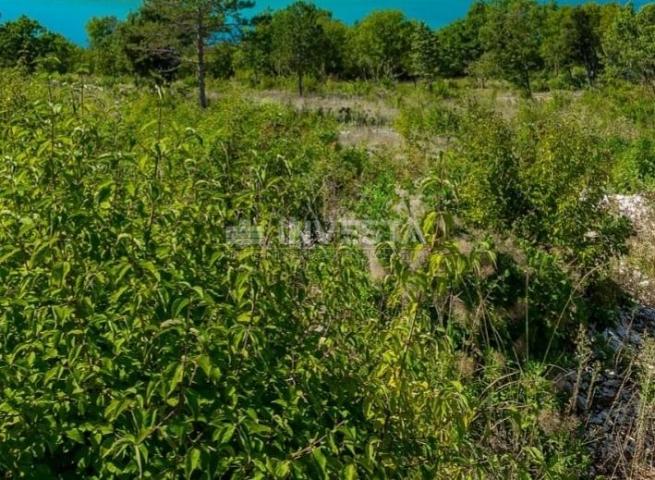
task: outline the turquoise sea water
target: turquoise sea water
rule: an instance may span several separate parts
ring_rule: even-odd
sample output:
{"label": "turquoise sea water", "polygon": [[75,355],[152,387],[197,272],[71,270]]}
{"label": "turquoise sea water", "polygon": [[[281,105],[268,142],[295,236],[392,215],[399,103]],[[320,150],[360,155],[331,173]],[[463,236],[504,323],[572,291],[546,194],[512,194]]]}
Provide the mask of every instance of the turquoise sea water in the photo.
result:
{"label": "turquoise sea water", "polygon": [[[85,24],[91,17],[111,15],[123,18],[140,4],[140,0],[0,0],[0,21],[13,19],[23,14],[35,18],[52,30],[60,33],[80,45],[86,44]],[[375,9],[399,9],[404,11],[409,17],[425,21],[434,27],[439,27],[465,15],[472,0],[316,0],[317,4],[334,12],[336,17],[346,22],[353,23]],[[292,0],[258,0],[256,10],[267,8],[278,8],[288,4]],[[569,4],[582,3],[583,0],[569,0]],[[646,0],[635,1],[635,4],[646,3]]]}

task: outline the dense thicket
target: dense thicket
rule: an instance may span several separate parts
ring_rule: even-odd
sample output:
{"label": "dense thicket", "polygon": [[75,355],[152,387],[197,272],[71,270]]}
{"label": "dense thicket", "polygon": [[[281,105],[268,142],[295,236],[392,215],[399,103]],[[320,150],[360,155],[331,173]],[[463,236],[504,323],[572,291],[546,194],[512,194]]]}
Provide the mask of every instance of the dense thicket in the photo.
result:
{"label": "dense thicket", "polygon": [[[592,399],[556,388],[554,380],[562,371],[597,374],[605,367],[615,371],[622,360],[601,336],[594,366],[585,326],[604,328],[627,302],[613,275],[635,227],[616,211],[616,194],[655,191],[655,109],[653,101],[655,9],[590,4],[567,8],[525,0],[477,1],[466,18],[436,31],[395,11],[378,11],[350,27],[311,3],[299,2],[243,22],[248,2],[237,0],[149,0],[125,21],[99,17],[88,24],[90,48],[79,50],[25,17],[0,27],[0,478],[199,479],[229,478],[570,479],[593,477],[580,420]],[[342,95],[303,100],[298,111],[258,85],[273,77],[288,77],[300,93],[329,77],[367,81],[329,84]],[[523,91],[593,85],[593,89],[544,95],[540,101],[524,99],[513,90],[478,89],[469,82],[439,79],[464,75],[510,82]],[[652,373],[641,400],[643,445],[653,409]],[[210,85],[216,90],[204,91],[207,76],[237,77]],[[351,137],[383,136],[383,148]],[[648,373],[649,364],[630,360],[628,369]],[[643,271],[653,270],[652,257],[643,256]]]}
{"label": "dense thicket", "polygon": [[[400,234],[378,246],[387,274],[383,282],[373,281],[365,251],[340,234],[322,243],[303,243],[287,226],[291,219],[327,222],[335,203],[363,202],[362,189],[398,167],[359,150],[338,146],[334,119],[274,106],[255,106],[235,93],[203,113],[169,93],[147,94],[121,89],[83,93],[84,87],[25,80],[8,72],[0,81],[0,372],[0,471],[6,477],[49,478],[357,478],[520,478],[533,475],[557,478],[578,476],[586,457],[570,434],[576,426],[562,416],[542,363],[545,335],[554,346],[570,337],[570,323],[580,321],[585,298],[554,253],[529,254],[536,269],[530,284],[531,331],[524,331],[521,312],[513,321],[506,313],[524,296],[522,266],[487,241],[470,240],[462,246],[467,230],[451,216],[461,208],[474,222],[480,207],[504,222],[510,214],[500,203],[514,201],[482,185],[460,205],[445,206],[438,176],[425,183],[428,209],[413,221],[399,212]],[[582,228],[592,228],[605,213],[585,204],[571,211]],[[558,229],[532,232],[527,215],[524,238],[535,247],[558,237]],[[494,119],[486,119],[476,143],[510,135]],[[550,197],[534,194],[532,220],[550,217]],[[597,173],[600,161],[591,138],[580,137],[579,145],[595,159],[580,175]],[[553,191],[553,202],[567,203],[567,192]],[[519,371],[513,358],[534,358]],[[476,196],[495,199],[491,207],[475,201]],[[571,169],[577,190],[588,187]],[[529,174],[524,180],[526,195],[534,187]],[[588,247],[566,242],[572,252]],[[471,160],[470,168],[493,168]]]}

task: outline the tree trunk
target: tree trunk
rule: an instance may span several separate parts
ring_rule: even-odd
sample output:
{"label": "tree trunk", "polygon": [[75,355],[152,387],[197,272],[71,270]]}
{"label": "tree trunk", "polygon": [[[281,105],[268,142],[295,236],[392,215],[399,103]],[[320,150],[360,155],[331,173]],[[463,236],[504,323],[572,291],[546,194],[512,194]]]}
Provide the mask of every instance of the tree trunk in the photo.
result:
{"label": "tree trunk", "polygon": [[304,75],[302,71],[298,71],[298,89],[300,97],[303,97],[304,95],[304,84],[303,79]]}
{"label": "tree trunk", "polygon": [[531,82],[529,69],[526,67],[524,71],[524,83],[528,97],[528,98],[532,99],[533,97],[532,87]]}
{"label": "tree trunk", "polygon": [[198,94],[199,106],[204,109],[207,108],[208,104],[206,92],[206,70],[205,55],[204,28],[203,15],[201,10],[198,11],[197,22],[196,48],[197,54],[197,74]]}
{"label": "tree trunk", "polygon": [[591,87],[595,84],[598,68],[598,57],[595,51],[593,51],[585,55],[584,61],[588,82]]}
{"label": "tree trunk", "polygon": [[585,71],[588,83],[589,86],[593,86],[594,82],[594,75],[595,77],[594,69],[593,65],[589,58],[584,58]]}

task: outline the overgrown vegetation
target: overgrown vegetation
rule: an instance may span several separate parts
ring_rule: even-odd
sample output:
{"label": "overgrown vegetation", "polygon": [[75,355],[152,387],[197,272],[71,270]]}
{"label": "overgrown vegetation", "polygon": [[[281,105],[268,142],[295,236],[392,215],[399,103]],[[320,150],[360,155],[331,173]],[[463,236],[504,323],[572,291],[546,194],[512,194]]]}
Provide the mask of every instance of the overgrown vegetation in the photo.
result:
{"label": "overgrown vegetation", "polygon": [[[377,172],[365,155],[335,146],[335,123],[314,114],[300,115],[281,107],[252,107],[237,98],[219,103],[204,115],[163,91],[159,95],[106,93],[71,98],[71,87],[26,82],[13,77],[2,82],[2,357],[2,411],[0,463],[5,474],[49,478],[73,475],[106,478],[203,476],[407,476],[483,476],[578,471],[582,454],[563,428],[549,437],[537,420],[543,408],[557,416],[555,394],[537,364],[522,373],[503,351],[476,341],[481,332],[462,323],[492,320],[474,314],[474,307],[489,288],[486,269],[494,270],[495,254],[484,242],[467,252],[457,247],[449,214],[437,208],[419,219],[423,244],[401,236],[385,246],[389,276],[379,285],[370,280],[367,261],[357,246],[331,244],[291,247],[281,241],[280,232],[288,219],[324,219],[330,192],[354,192]],[[531,415],[510,416],[496,396],[509,406],[531,405]],[[257,238],[236,236],[244,221],[255,222]],[[448,312],[462,294],[467,302],[460,310]],[[506,374],[506,390],[501,394],[495,383]]]}
{"label": "overgrown vegetation", "polygon": [[[311,4],[297,3],[244,24],[241,15],[249,2],[151,0],[125,21],[97,18],[89,24],[91,48],[78,50],[25,18],[0,27],[0,45],[16,45],[17,33],[27,47],[19,58],[1,49],[0,102],[0,475],[6,478],[236,478],[304,478],[567,479],[595,477],[579,398],[589,361],[625,362],[626,353],[592,352],[600,342],[586,333],[610,325],[637,292],[617,283],[616,264],[638,265],[645,275],[653,252],[637,258],[635,245],[644,229],[615,205],[618,194],[650,197],[655,183],[651,82],[647,58],[651,9],[610,6],[557,7],[524,0],[476,2],[467,18],[435,32],[394,12],[378,12],[350,27]],[[646,453],[652,428],[652,349],[646,340],[635,383],[643,386],[635,422],[638,442],[616,478],[648,478],[653,456]],[[360,132],[393,135],[394,142],[346,141]],[[576,371],[573,392],[560,389],[555,381],[562,371]],[[55,61],[54,43],[65,50],[70,65]],[[322,92],[294,103],[294,90]],[[550,87],[564,90],[530,98],[531,93]]]}

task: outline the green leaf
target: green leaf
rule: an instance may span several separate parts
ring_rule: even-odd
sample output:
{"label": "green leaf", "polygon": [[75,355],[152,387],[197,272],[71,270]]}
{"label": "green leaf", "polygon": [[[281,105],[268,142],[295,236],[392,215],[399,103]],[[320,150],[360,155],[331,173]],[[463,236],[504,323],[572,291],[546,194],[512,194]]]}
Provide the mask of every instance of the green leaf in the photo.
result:
{"label": "green leaf", "polygon": [[79,429],[74,428],[66,431],[66,436],[78,443],[83,444],[85,443],[85,439],[83,434],[82,433]]}
{"label": "green leaf", "polygon": [[149,261],[143,261],[139,263],[141,267],[142,268],[150,273],[157,281],[161,281],[161,277],[156,265]]}
{"label": "green leaf", "polygon": [[143,467],[142,462],[141,453],[138,447],[138,445],[134,444],[133,446],[135,454],[135,459],[137,463],[139,472],[139,478],[143,478]]}
{"label": "green leaf", "polygon": [[276,465],[275,469],[274,474],[276,478],[283,479],[287,477],[290,473],[291,467],[291,462],[289,461],[281,461]]}
{"label": "green leaf", "polygon": [[316,461],[321,471],[325,476],[327,472],[327,460],[325,456],[322,451],[322,448],[318,447],[320,448],[315,448],[312,452],[312,456]]}
{"label": "green leaf", "polygon": [[10,259],[21,251],[20,249],[16,248],[4,254],[0,255],[0,265]]}
{"label": "green leaf", "polygon": [[348,464],[344,469],[343,474],[342,476],[344,480],[354,480],[358,479],[357,470],[354,464]]}
{"label": "green leaf", "polygon": [[544,456],[542,452],[539,448],[530,446],[529,447],[525,447],[525,450],[535,463],[539,464],[543,464],[545,460]]}
{"label": "green leaf", "polygon": [[63,287],[65,283],[67,277],[71,269],[70,263],[66,262],[62,262],[57,264],[53,270],[53,276],[58,284]]}
{"label": "green leaf", "polygon": [[198,359],[198,364],[207,377],[211,377],[212,367],[211,360],[208,355],[201,355]]}
{"label": "green leaf", "polygon": [[187,480],[190,479],[194,471],[199,470],[201,459],[202,452],[197,448],[193,448],[187,452],[185,463],[185,476]]}
{"label": "green leaf", "polygon": [[184,364],[179,364],[176,368],[170,382],[168,395],[171,395],[182,381],[184,376]]}
{"label": "green leaf", "polygon": [[110,421],[114,421],[116,419],[130,406],[131,402],[129,399],[114,399],[106,408],[104,414],[105,418]]}
{"label": "green leaf", "polygon": [[112,180],[108,180],[100,185],[97,190],[95,196],[95,201],[97,205],[101,206],[105,206],[106,201],[108,200],[111,195],[114,183]]}
{"label": "green leaf", "polygon": [[213,435],[213,440],[220,444],[227,444],[232,438],[235,432],[236,428],[236,424],[225,424],[216,430]]}

